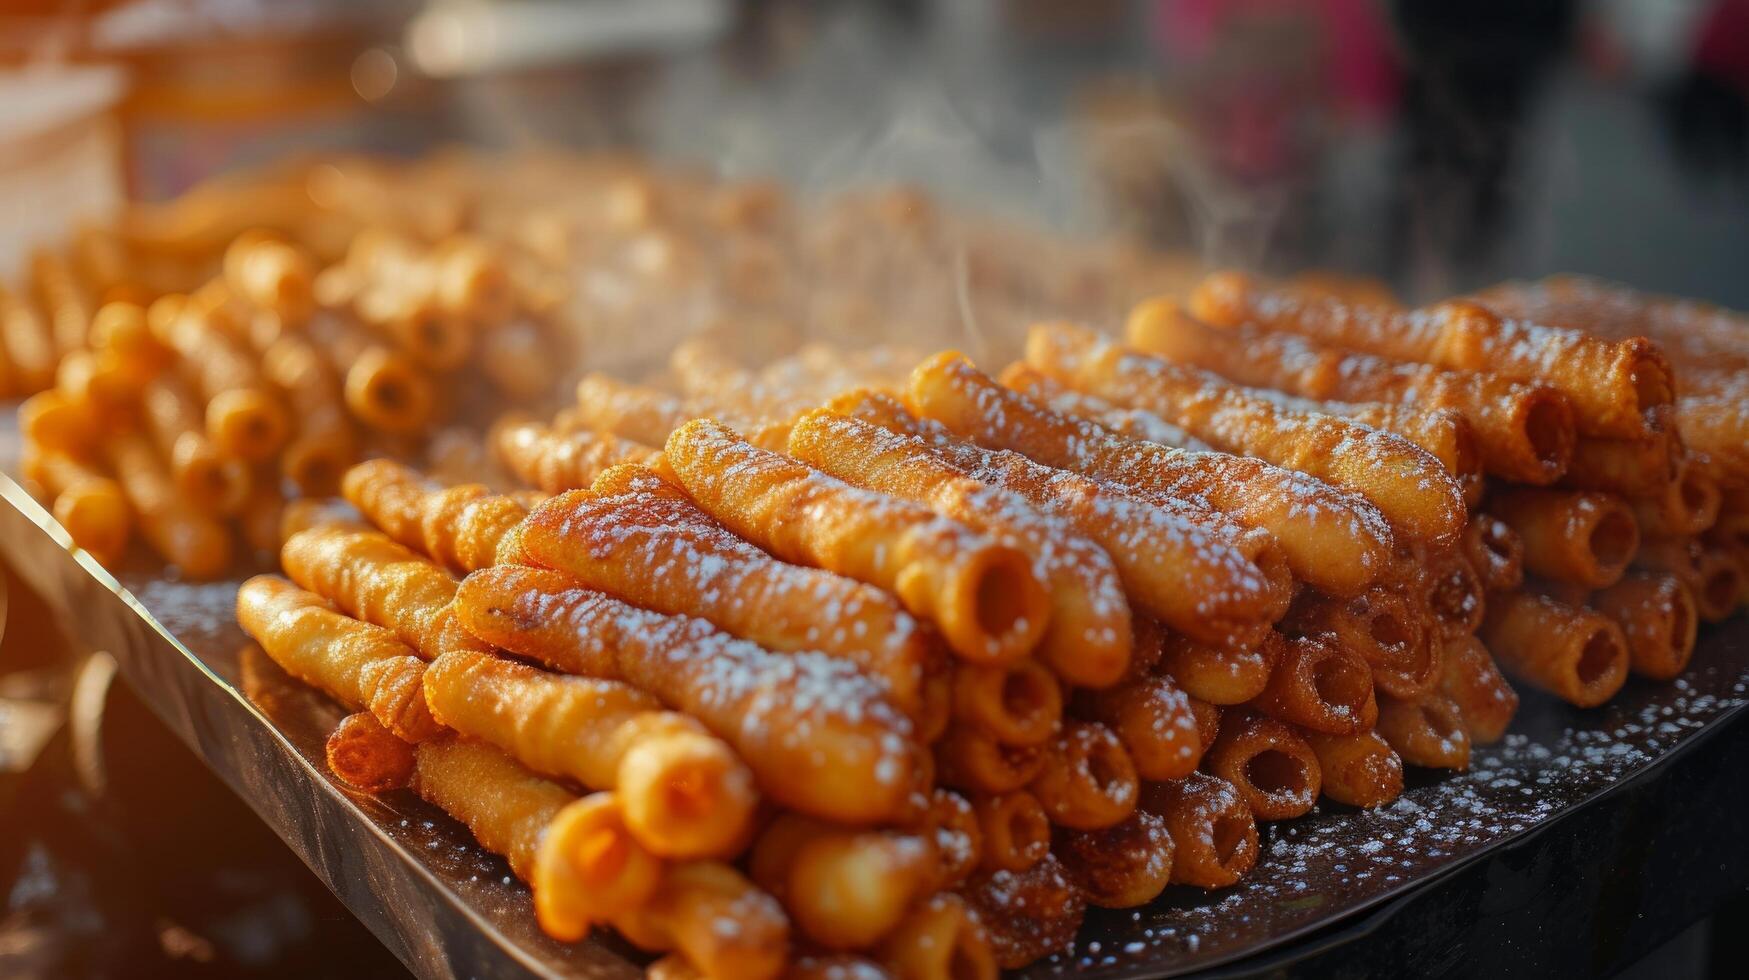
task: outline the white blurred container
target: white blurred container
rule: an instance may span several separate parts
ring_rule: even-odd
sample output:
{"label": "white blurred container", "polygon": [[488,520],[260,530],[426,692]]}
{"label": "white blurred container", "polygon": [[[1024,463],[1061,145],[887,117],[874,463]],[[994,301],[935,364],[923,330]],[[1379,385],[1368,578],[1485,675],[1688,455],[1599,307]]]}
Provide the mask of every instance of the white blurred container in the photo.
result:
{"label": "white blurred container", "polygon": [[116,109],[125,91],[124,72],[114,67],[81,65],[31,65],[0,71],[0,149],[0,274],[9,277],[21,268],[30,248],[65,238],[78,223],[109,214],[124,201],[121,138]]}

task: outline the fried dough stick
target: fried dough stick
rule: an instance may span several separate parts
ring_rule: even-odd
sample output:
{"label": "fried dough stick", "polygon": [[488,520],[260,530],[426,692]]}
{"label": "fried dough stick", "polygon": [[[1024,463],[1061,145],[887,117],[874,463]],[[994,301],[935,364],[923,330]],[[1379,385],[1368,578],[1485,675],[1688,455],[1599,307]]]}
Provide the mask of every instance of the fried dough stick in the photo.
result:
{"label": "fried dough stick", "polygon": [[1244,326],[1218,329],[1196,321],[1170,300],[1153,300],[1135,307],[1128,320],[1127,338],[1132,345],[1175,362],[1212,371],[1238,384],[1278,390],[1302,398],[1351,402],[1380,402],[1459,410],[1469,419],[1485,471],[1514,482],[1545,486],[1563,476],[1574,453],[1576,437],[1571,408],[1559,391],[1545,384],[1513,381],[1494,373],[1447,370],[1427,365],[1399,362]]}
{"label": "fried dough stick", "polygon": [[1484,513],[1473,514],[1463,542],[1462,550],[1471,567],[1477,574],[1486,592],[1507,591],[1517,589],[1523,581],[1523,542],[1510,526]]}
{"label": "fried dough stick", "polygon": [[1620,579],[1639,548],[1640,532],[1633,511],[1623,500],[1609,494],[1530,488],[1520,488],[1493,493],[1486,504],[1490,514],[1510,527],[1522,541],[1524,570],[1589,589],[1608,588]]}
{"label": "fried dough stick", "polygon": [[780,803],[809,814],[856,823],[895,819],[904,812],[914,789],[921,752],[909,720],[892,703],[881,686],[842,661],[813,653],[775,654],[720,632],[702,620],[649,612],[581,587],[565,573],[517,566],[496,566],[471,573],[457,593],[457,609],[463,625],[483,640],[565,672],[632,682],[675,709],[692,714],[733,746],[754,772],[762,791]]}
{"label": "fried dough stick", "polygon": [[305,495],[320,496],[334,493],[345,470],[357,459],[357,441],[338,378],[313,344],[303,336],[289,333],[280,336],[262,352],[262,375],[282,392],[295,415],[296,432],[281,456],[281,470]]}
{"label": "fried dough stick", "polygon": [[1580,707],[1595,707],[1614,696],[1626,680],[1630,660],[1627,640],[1615,621],[1597,612],[1575,608],[1551,598],[1523,591],[1492,597],[1480,637],[1503,668],[1516,677]]}
{"label": "fried dough stick", "polygon": [[312,319],[306,330],[312,342],[326,354],[334,371],[342,377],[341,389],[346,408],[356,420],[371,428],[394,435],[413,435],[427,428],[439,408],[435,379],[404,353],[377,342],[356,325],[335,315],[321,314]]}
{"label": "fried dough stick", "polygon": [[693,861],[669,865],[650,901],[611,918],[612,925],[634,945],[651,951],[678,950],[706,976],[723,980],[772,980],[782,974],[789,954],[789,923],[778,903],[728,865],[714,861]]}
{"label": "fried dough stick", "polygon": [[1637,521],[1643,533],[1655,537],[1677,537],[1704,533],[1717,521],[1722,501],[1722,494],[1717,477],[1699,456],[1685,452],[1678,458],[1674,477],[1656,495],[1631,501]]}
{"label": "fried dough stick", "polygon": [[892,396],[865,390],[843,394],[826,407],[902,434],[920,437],[937,457],[984,484],[1018,494],[1034,506],[1070,522],[1077,531],[1104,547],[1114,562],[1133,605],[1186,635],[1210,644],[1242,647],[1253,643],[1286,609],[1292,583],[1268,532],[1242,529],[1221,516],[1202,512],[1193,505],[1047,467],[1015,453],[983,450],[957,439],[934,421],[916,418]]}
{"label": "fried dough stick", "polygon": [[178,379],[167,375],[156,378],[142,390],[140,404],[143,420],[160,453],[167,461],[179,491],[195,506],[228,514],[237,513],[252,491],[253,475],[247,461],[219,453],[207,433],[200,404]]}
{"label": "fried dough stick", "polygon": [[669,614],[697,616],[732,634],[777,651],[817,650],[850,661],[886,685],[898,707],[919,718],[928,700],[924,687],[938,660],[928,635],[892,596],[871,586],[834,573],[780,562],[726,531],[675,488],[642,466],[626,465],[604,473],[591,492],[569,491],[537,506],[516,534],[522,562],[566,571],[580,583],[642,607]]}
{"label": "fried dough stick", "polygon": [[222,312],[208,310],[191,302],[159,325],[159,339],[178,354],[205,404],[205,428],[213,446],[226,455],[256,463],[271,458],[283,446],[291,432],[291,419],[262,377],[255,358],[219,324]]}
{"label": "fried dough stick", "polygon": [[446,637],[478,652],[487,648],[465,634],[450,631],[451,604],[457,583],[437,565],[377,531],[328,523],[291,534],[280,550],[280,562],[287,576],[302,587],[323,597],[351,616],[389,630],[426,660],[433,660],[446,649]]}
{"label": "fried dough stick", "polygon": [[744,846],[757,798],[751,774],[729,747],[688,716],[664,710],[653,696],[622,682],[553,674],[484,652],[456,650],[439,657],[424,673],[425,697],[438,723],[496,745],[535,771],[570,778],[592,789],[615,789],[629,830],[648,851],[662,857],[732,857]]}
{"label": "fried dough stick", "polygon": [[375,525],[400,544],[421,551],[449,567],[472,570],[493,564],[500,544],[528,512],[514,497],[489,493],[482,485],[465,485],[439,490],[414,470],[392,461],[378,458],[353,465],[341,479],[342,496]]}
{"label": "fried dough stick", "polygon": [[1144,905],[1154,900],[1170,882],[1175,846],[1163,817],[1139,808],[1120,824],[1096,830],[1057,829],[1053,838],[1054,852],[1092,905],[1104,908],[1129,908]]}
{"label": "fried dough stick", "polygon": [[1698,301],[1654,294],[1589,276],[1557,275],[1534,282],[1506,282],[1472,294],[1471,298],[1504,316],[1580,331],[1610,340],[1623,341],[1640,335],[1659,343],[1668,358],[1679,367],[1749,369],[1749,321],[1741,314]]}
{"label": "fried dough stick", "polygon": [[1698,613],[1705,622],[1717,622],[1734,613],[1741,599],[1746,572],[1723,546],[1708,539],[1676,538],[1646,539],[1634,562],[1636,566],[1653,571],[1671,573],[1688,585]]}
{"label": "fried dough stick", "polygon": [[1388,743],[1373,730],[1347,735],[1334,735],[1309,731],[1302,734],[1317,756],[1322,776],[1321,791],[1327,797],[1340,803],[1365,808],[1373,808],[1389,803],[1401,795],[1404,783],[1403,763]]}
{"label": "fried dough stick", "polygon": [[1504,677],[1486,646],[1472,634],[1446,638],[1442,656],[1442,671],[1439,690],[1456,705],[1473,744],[1490,744],[1502,738],[1518,708],[1519,697]]}
{"label": "fried dough stick", "polygon": [[578,431],[561,433],[527,416],[511,415],[494,426],[490,440],[499,459],[517,478],[549,494],[587,487],[603,471],[617,464],[649,462],[656,454],[656,449],[604,432]]}
{"label": "fried dough stick", "polygon": [[[1469,418],[1452,408],[1423,409],[1410,405],[1324,401],[1294,397],[1274,390],[1234,387],[1210,373],[1210,380],[1274,407],[1280,412],[1332,416],[1400,436],[1431,455],[1458,484],[1466,507],[1478,503],[1485,488],[1485,475]],[[1123,435],[1179,448],[1213,451],[1211,446],[1153,412],[1117,404],[1063,384],[1025,363],[1011,364],[1000,376],[1001,383],[1047,403],[1057,412],[1093,420]]]}
{"label": "fried dough stick", "polygon": [[662,445],[672,431],[700,413],[689,409],[683,400],[660,390],[631,384],[597,372],[585,376],[579,383],[576,393],[576,405],[580,420],[588,427],[647,445]]}
{"label": "fried dough stick", "polygon": [[347,715],[332,731],[325,744],[325,760],[335,776],[354,788],[364,792],[375,794],[406,787],[411,779],[415,763],[415,747],[397,736],[367,711]]}
{"label": "fried dough stick", "polygon": [[102,564],[109,566],[123,555],[132,532],[133,518],[130,507],[121,486],[107,475],[75,456],[58,450],[47,449],[32,452],[23,459],[21,469],[27,479],[37,484],[50,502],[53,515],[77,545],[90,553]]}
{"label": "fried dough stick", "polygon": [[1182,778],[1197,767],[1204,750],[1197,714],[1212,707],[1191,698],[1169,675],[1131,677],[1107,690],[1078,695],[1077,714],[1104,723],[1121,739],[1140,778],[1148,781]]}
{"label": "fried dough stick", "polygon": [[28,395],[45,390],[53,384],[57,357],[53,335],[37,311],[26,299],[11,294],[0,286],[0,346],[4,346],[11,368],[16,393]]}
{"label": "fried dough stick", "polygon": [[934,877],[936,857],[933,843],[920,836],[881,830],[851,830],[787,812],[768,824],[753,848],[748,870],[753,880],[783,904],[804,936],[828,950],[850,950],[871,948],[900,924],[913,904],[925,897]]}
{"label": "fried dough stick", "polygon": [[1257,827],[1253,813],[1239,789],[1217,776],[1197,772],[1182,780],[1153,783],[1145,787],[1139,808],[1162,817],[1176,848],[1170,880],[1207,889],[1222,888],[1234,884],[1254,867],[1259,851]]}
{"label": "fried dough stick", "polygon": [[1631,670],[1637,674],[1659,680],[1672,680],[1685,669],[1693,652],[1700,618],[1693,594],[1684,582],[1671,573],[1632,573],[1613,586],[1597,593],[1592,599],[1593,607],[1612,618],[1621,626],[1629,645]]}
{"label": "fried dough stick", "polygon": [[1351,647],[1335,641],[1329,634],[1291,638],[1275,634],[1265,641],[1281,645],[1281,652],[1272,658],[1275,664],[1264,692],[1256,698],[1255,707],[1272,717],[1308,730],[1343,736],[1372,728],[1377,719],[1377,708],[1372,671],[1363,657]]}
{"label": "fried dough stick", "polygon": [[1403,438],[1329,415],[1283,412],[1267,401],[1251,397],[1209,375],[1113,344],[1084,329],[1055,324],[1033,327],[1027,339],[1027,365],[1061,382],[1118,404],[1155,413],[1221,450],[1257,457],[1281,467],[1302,472],[1365,497],[1407,535],[1438,544],[1456,537],[1466,514],[1460,487],[1436,460]]}
{"label": "fried dough stick", "polygon": [[1658,346],[1640,336],[1616,343],[1574,331],[1501,317],[1474,303],[1453,300],[1422,310],[1399,312],[1351,306],[1336,300],[1300,297],[1262,286],[1237,273],[1217,273],[1205,279],[1191,295],[1191,312],[1205,321],[1228,327],[1249,323],[1383,356],[1429,363],[1455,370],[1490,370],[1515,379],[1547,382],[1562,392],[1573,405],[1575,422],[1583,434],[1632,439],[1646,434],[1650,416],[1673,401],[1674,387],[1669,364]]}
{"label": "fried dough stick", "polygon": [[324,599],[273,575],[259,575],[244,583],[237,596],[237,614],[240,625],[287,672],[333,696],[353,711],[368,709],[383,725],[407,741],[416,742],[435,736],[440,729],[427,708],[421,683],[426,666],[409,647],[397,640],[389,630],[356,621],[334,610]]}
{"label": "fried dough stick", "polygon": [[1048,596],[1024,553],[915,504],[849,486],[793,459],[750,445],[721,423],[699,418],[670,436],[664,455],[690,496],[728,528],[781,558],[838,572],[895,592],[912,612],[934,622],[957,654],[972,662],[1001,663],[1027,655],[1037,644],[1049,624]]}
{"label": "fried dough stick", "polygon": [[927,505],[938,514],[996,538],[1014,543],[1032,558],[1035,578],[1044,584],[1050,599],[1050,623],[1036,655],[1068,683],[1088,687],[1106,687],[1122,677],[1128,666],[1132,634],[1129,609],[1116,568],[1107,553],[1061,518],[1041,513],[1015,494],[983,485],[934,456],[920,439],[906,437],[852,417],[821,410],[800,417],[789,436],[789,455],[858,486]]}
{"label": "fried dough stick", "polygon": [[1295,575],[1333,594],[1351,595],[1365,588],[1382,571],[1392,547],[1392,532],[1381,513],[1368,502],[1311,478],[1255,460],[1216,453],[1187,452],[1119,436],[1089,421],[1067,418],[980,373],[960,355],[947,352],[922,363],[913,374],[908,395],[914,410],[989,448],[1017,451],[1042,463],[1184,499],[1199,500],[1248,527],[1264,528],[1275,536]]}
{"label": "fried dough stick", "polygon": [[534,774],[492,746],[466,739],[442,738],[416,746],[412,787],[419,795],[464,823],[485,848],[505,856],[514,872],[532,887],[537,917],[543,930],[560,941],[573,942],[584,938],[592,925],[646,906],[659,888],[665,869],[661,861],[642,849],[625,829],[618,802],[610,792],[581,798],[558,784]]}
{"label": "fried dough stick", "polygon": [[242,234],[227,247],[222,261],[224,281],[234,295],[246,303],[272,312],[294,327],[301,324],[311,316],[314,307],[313,284],[316,273],[312,258],[297,246],[262,232]]}
{"label": "fried dough stick", "polygon": [[[921,904],[884,939],[877,952],[881,963],[898,980],[997,980],[999,969],[987,930],[961,897],[950,893],[941,893]],[[823,976],[815,975],[811,980],[828,980]],[[837,976],[835,980],[850,980],[850,976]]]}
{"label": "fried dough stick", "polygon": [[1331,633],[1339,643],[1358,654],[1369,664],[1375,686],[1383,693],[1406,699],[1418,698],[1433,689],[1439,677],[1439,636],[1430,611],[1393,588],[1377,587],[1353,599],[1339,600],[1317,595],[1304,595],[1290,612],[1288,622],[1299,632],[1313,634]]}
{"label": "fried dough stick", "polygon": [[1319,760],[1306,740],[1290,725],[1240,709],[1227,709],[1223,714],[1219,735],[1203,760],[1207,772],[1232,784],[1257,820],[1287,819],[1305,814],[1316,803],[1323,779]]}
{"label": "fried dough stick", "polygon": [[229,565],[233,541],[228,529],[181,497],[166,469],[147,440],[138,433],[117,430],[108,436],[103,445],[110,469],[123,491],[144,538],[157,554],[192,578],[203,579],[217,577]]}
{"label": "fried dough stick", "polygon": [[1690,451],[1705,454],[1720,473],[1736,486],[1749,484],[1749,408],[1741,391],[1730,395],[1709,394],[1697,397],[1682,397],[1677,403],[1675,424]]}
{"label": "fried dough stick", "polygon": [[1004,969],[1018,969],[1066,948],[1079,930],[1085,915],[1086,899],[1056,856],[1049,855],[1023,872],[989,872],[978,875],[961,888],[960,895],[985,925],[997,964]]}

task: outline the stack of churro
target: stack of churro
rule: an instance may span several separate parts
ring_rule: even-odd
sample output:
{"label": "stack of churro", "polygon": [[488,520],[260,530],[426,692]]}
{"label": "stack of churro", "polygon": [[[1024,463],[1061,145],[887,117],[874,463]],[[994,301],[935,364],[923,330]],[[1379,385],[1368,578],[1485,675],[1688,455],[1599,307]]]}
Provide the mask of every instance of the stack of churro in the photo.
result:
{"label": "stack of churro", "polygon": [[50,370],[14,376],[30,394],[18,410],[24,445],[23,474],[39,489],[75,542],[106,564],[119,560],[135,533],[162,560],[190,578],[213,578],[228,570],[243,550],[276,550],[279,520],[286,498],[333,494],[346,467],[370,454],[412,452],[473,400],[496,405],[548,392],[558,374],[556,355],[531,301],[509,280],[497,251],[462,233],[424,247],[385,230],[365,228],[339,260],[324,268],[305,245],[273,231],[246,231],[210,260],[214,274],[189,291],[160,292],[146,281],[150,251],[141,245],[111,274],[75,276],[64,258],[45,250],[32,265],[29,295],[2,295],[5,347],[47,360]]}
{"label": "stack of churro", "polygon": [[[1726,618],[1743,603],[1749,576],[1744,543],[1733,530],[1730,503],[1747,479],[1740,463],[1743,366],[1730,354],[1742,318],[1585,279],[1502,285],[1471,297],[1410,311],[1373,298],[1361,302],[1314,290],[1274,287],[1227,272],[1209,277],[1190,296],[1187,309],[1164,299],[1138,307],[1129,320],[1129,342],[1185,371],[1203,371],[1281,405],[1375,422],[1367,413],[1448,412],[1467,423],[1480,473],[1465,535],[1486,587],[1479,637],[1514,678],[1580,706],[1609,700],[1632,673],[1657,680],[1678,676],[1692,655],[1698,623]],[[1488,553],[1521,555],[1523,583],[1491,574]]]}
{"label": "stack of churro", "polygon": [[[807,213],[769,184],[725,184],[606,157],[523,159],[508,182],[453,157],[404,168],[343,160],[210,189],[34,266],[27,302],[7,298],[9,366],[51,388],[24,404],[29,470],[77,542],[107,560],[122,551],[133,520],[164,559],[192,576],[222,572],[235,528],[277,554],[284,575],[251,578],[238,594],[238,619],[274,661],[353,711],[327,744],[333,773],[362,792],[412,790],[461,821],[530,886],[541,927],[566,942],[605,926],[660,957],[653,973],[754,978],[857,970],[903,977],[990,976],[1063,950],[1089,907],[1139,907],[1171,887],[1230,887],[1259,860],[1259,825],[1324,806],[1381,807],[1403,792],[1405,766],[1464,770],[1473,747],[1502,738],[1519,703],[1508,677],[1585,708],[1607,702],[1632,674],[1667,680],[1685,669],[1700,621],[1726,616],[1744,600],[1749,464],[1741,449],[1749,328],[1735,316],[1588,282],[1549,281],[1409,311],[1372,284],[1318,275],[1275,286],[1230,273],[1131,308],[1122,341],[1072,323],[1114,318],[1162,260],[992,232],[905,190],[850,195]],[[596,343],[559,411],[501,410],[505,401],[552,393],[562,364],[553,335]],[[971,305],[982,365],[902,330]],[[632,371],[624,347],[666,351],[657,371]],[[471,411],[495,419],[482,435],[438,426]],[[845,346],[856,331],[892,332],[891,344]]]}

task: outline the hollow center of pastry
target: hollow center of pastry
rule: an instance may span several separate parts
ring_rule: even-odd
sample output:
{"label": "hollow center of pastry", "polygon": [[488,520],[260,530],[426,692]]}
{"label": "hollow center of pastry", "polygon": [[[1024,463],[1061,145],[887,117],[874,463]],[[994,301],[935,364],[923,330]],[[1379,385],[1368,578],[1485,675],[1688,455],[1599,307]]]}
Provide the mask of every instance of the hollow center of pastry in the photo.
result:
{"label": "hollow center of pastry", "polygon": [[1026,582],[1024,576],[1029,572],[1023,567],[1018,568],[1007,563],[997,563],[985,570],[978,583],[976,593],[976,609],[978,622],[983,631],[992,636],[1002,636],[1009,633],[1026,613]]}
{"label": "hollow center of pastry", "polygon": [[1049,695],[1044,686],[1051,681],[1048,677],[1041,677],[1037,672],[1026,670],[1016,670],[1008,672],[1003,681],[1001,692],[1003,708],[1008,716],[1024,724],[1031,721],[1048,710],[1047,702]]}
{"label": "hollow center of pastry", "polygon": [[591,878],[604,881],[611,880],[618,876],[626,864],[629,854],[626,842],[618,832],[611,828],[601,827],[584,834],[577,844],[575,854],[579,866],[586,871]]}
{"label": "hollow center of pastry", "polygon": [[1315,691],[1320,700],[1326,704],[1345,707],[1353,707],[1362,703],[1371,684],[1370,673],[1363,672],[1354,664],[1340,656],[1332,654],[1318,661],[1312,669],[1312,682]]}
{"label": "hollow center of pastry", "polygon": [[1616,510],[1605,511],[1594,526],[1589,537],[1590,549],[1600,565],[1610,568],[1626,565],[1637,545],[1637,529],[1633,518],[1627,514]]}
{"label": "hollow center of pastry", "polygon": [[393,410],[404,408],[408,400],[407,393],[401,384],[395,381],[379,379],[374,388],[374,400],[383,408]]}
{"label": "hollow center of pastry", "polygon": [[1581,686],[1590,687],[1597,684],[1609,675],[1620,651],[1614,639],[1608,632],[1598,631],[1589,638],[1582,649],[1576,668],[1576,673]]}
{"label": "hollow center of pastry", "polygon": [[1406,645],[1410,638],[1410,632],[1406,624],[1391,611],[1378,611],[1370,619],[1368,629],[1373,640],[1385,649],[1394,649]]}
{"label": "hollow center of pastry", "polygon": [[1567,419],[1558,402],[1540,398],[1532,401],[1527,411],[1524,423],[1525,434],[1538,461],[1547,462],[1559,460],[1568,448],[1570,436]]}
{"label": "hollow center of pastry", "polygon": [[1670,376],[1656,364],[1648,359],[1640,361],[1635,367],[1632,374],[1638,406],[1642,410],[1668,404],[1674,399]]}
{"label": "hollow center of pastry", "polygon": [[256,414],[251,414],[245,417],[243,424],[243,432],[246,439],[253,443],[261,443],[270,440],[273,434],[272,427],[263,416]]}
{"label": "hollow center of pastry", "polygon": [[1300,761],[1288,753],[1274,749],[1267,749],[1253,756],[1246,764],[1246,778],[1258,789],[1267,795],[1281,797],[1298,798],[1308,790],[1308,783],[1305,770]]}
{"label": "hollow center of pastry", "polygon": [[1512,546],[1510,529],[1501,524],[1491,523],[1481,538],[1482,544],[1494,564],[1501,567],[1509,566],[1515,558]]}
{"label": "hollow center of pastry", "polygon": [[1036,772],[1033,767],[1039,757],[1038,747],[1032,746],[997,745],[997,758],[1003,768],[1009,773],[1015,775],[1028,774],[1019,782],[1023,783],[1031,778],[1030,772]]}
{"label": "hollow center of pastry", "polygon": [[1223,866],[1228,866],[1234,861],[1245,839],[1246,823],[1240,817],[1227,815],[1222,815],[1215,818],[1212,824],[1210,842],[1213,848],[1215,858]]}
{"label": "hollow center of pastry", "polygon": [[1122,768],[1112,757],[1109,746],[1100,743],[1089,754],[1087,760],[1087,772],[1099,790],[1106,795],[1115,795],[1125,775]]}

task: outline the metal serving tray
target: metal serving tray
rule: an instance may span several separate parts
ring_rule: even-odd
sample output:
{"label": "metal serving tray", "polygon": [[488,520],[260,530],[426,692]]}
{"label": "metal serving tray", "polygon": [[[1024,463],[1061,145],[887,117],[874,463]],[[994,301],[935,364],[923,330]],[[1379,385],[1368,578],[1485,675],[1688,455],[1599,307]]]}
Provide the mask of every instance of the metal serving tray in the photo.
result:
{"label": "metal serving tray", "polygon": [[[173,580],[143,558],[113,574],[76,549],[52,517],[15,482],[0,474],[0,557],[49,602],[78,641],[114,655],[121,673],[172,729],[256,811],[378,937],[415,972],[425,977],[634,976],[645,959],[613,937],[564,946],[538,932],[527,890],[459,825],[406,791],[374,799],[335,783],[323,761],[323,742],[342,712],[324,697],[288,677],[240,632],[231,613],[239,577],[202,585]],[[1653,780],[1723,732],[1739,748],[1749,691],[1749,625],[1740,617],[1705,631],[1688,675],[1665,686],[1632,681],[1611,706],[1585,713],[1528,693],[1518,721],[1504,743],[1477,751],[1468,774],[1413,773],[1403,798],[1375,813],[1324,804],[1302,819],[1265,827],[1259,867],[1239,886],[1212,894],[1176,887],[1141,911],[1092,911],[1073,951],[1030,967],[1027,975],[1164,976],[1210,969],[1247,972],[1378,931],[1393,915],[1428,916],[1426,898],[1444,883],[1467,879],[1478,896],[1438,907],[1473,924],[1491,914],[1484,892],[1498,884],[1497,864],[1543,832],[1584,825],[1578,818]],[[1650,875],[1612,841],[1568,841],[1570,852],[1627,865],[1623,874]],[[1735,881],[1749,874],[1744,847],[1730,843],[1700,864]],[[1720,757],[1700,788],[1744,783]],[[1601,901],[1594,892],[1541,897],[1567,906]],[[1685,799],[1665,799],[1659,814],[1681,813]],[[1643,906],[1658,900],[1637,887],[1634,901]]]}

